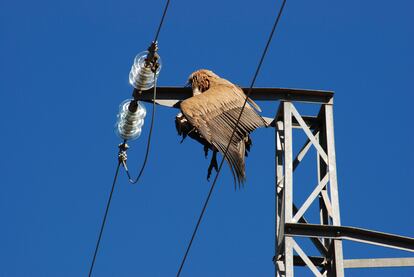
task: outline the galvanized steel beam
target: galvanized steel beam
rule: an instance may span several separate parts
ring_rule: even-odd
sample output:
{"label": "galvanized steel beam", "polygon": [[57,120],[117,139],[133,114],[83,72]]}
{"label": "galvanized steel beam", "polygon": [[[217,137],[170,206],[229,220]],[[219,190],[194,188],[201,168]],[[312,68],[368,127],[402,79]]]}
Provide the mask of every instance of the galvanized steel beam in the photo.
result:
{"label": "galvanized steel beam", "polygon": [[321,238],[340,239],[345,239],[364,243],[371,244],[408,251],[414,252],[414,239],[412,238],[365,229],[353,227],[341,226],[295,223],[285,223],[285,235],[288,236],[317,237]]}
{"label": "galvanized steel beam", "polygon": [[367,268],[390,267],[414,267],[414,258],[372,258],[370,259],[345,259],[344,262],[344,267],[347,268]]}
{"label": "galvanized steel beam", "polygon": [[[250,98],[257,101],[281,101],[279,100],[319,103],[327,103],[331,101],[334,93],[332,91],[316,90],[295,89],[287,88],[252,88]],[[178,107],[179,102],[192,96],[192,89],[189,87],[157,87],[157,102],[158,104],[170,107]],[[134,90],[133,94],[138,100],[146,102],[153,102],[153,89],[145,91],[141,92]],[[250,88],[242,88],[246,94]]]}

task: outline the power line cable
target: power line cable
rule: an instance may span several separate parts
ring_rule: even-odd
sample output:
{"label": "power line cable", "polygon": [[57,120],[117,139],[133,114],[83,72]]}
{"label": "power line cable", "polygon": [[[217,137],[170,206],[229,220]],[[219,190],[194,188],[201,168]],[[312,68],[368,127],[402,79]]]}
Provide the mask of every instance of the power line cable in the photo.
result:
{"label": "power line cable", "polygon": [[283,0],[283,1],[276,18],[271,31],[267,42],[263,52],[255,73],[248,91],[246,95],[244,103],[233,130],[232,134],[228,143],[219,167],[216,175],[203,206],[190,240],[176,276],[179,277],[186,260],[194,239],[197,232],[210,199],[216,183],[220,173],[226,157],[233,138],[240,121],[243,112],[254,85],[265,57],[271,42],[272,38],[277,26],[283,11],[286,1],[287,0]]}
{"label": "power line cable", "polygon": [[[156,93],[157,79],[155,75],[154,84],[154,99],[152,112],[152,116],[148,138],[147,143],[146,152],[143,164],[136,179],[132,180],[131,176],[128,169],[126,165],[126,151],[127,147],[126,144],[126,140],[119,146],[120,150],[119,159],[116,171],[115,177],[113,182],[112,187],[107,204],[102,223],[97,242],[89,272],[89,277],[91,276],[95,262],[101,239],[105,225],[110,205],[116,182],[119,172],[120,166],[123,165],[127,174],[130,183],[134,184],[138,182],[145,168],[148,158],[150,150],[151,140],[154,123],[155,114],[156,106],[155,101],[156,97]],[[120,156],[122,152],[124,156]]]}
{"label": "power line cable", "polygon": [[170,0],[167,0],[166,5],[165,5],[163,13],[155,36],[154,41],[155,43],[158,39],[158,37],[160,32],[166,15],[170,2]]}
{"label": "power line cable", "polygon": [[154,89],[153,98],[152,113],[152,117],[150,125],[150,128],[147,141],[146,153],[145,154],[144,160],[138,175],[136,179],[134,180],[132,179],[129,171],[126,165],[126,163],[123,164],[128,177],[130,183],[132,184],[136,184],[140,179],[144,171],[148,158],[150,150],[152,134],[154,123],[155,114],[156,108],[156,103],[155,103],[157,92],[156,93],[157,87],[157,78],[155,72],[154,74]]}
{"label": "power line cable", "polygon": [[127,174],[130,183],[134,184],[138,182],[145,168],[148,158],[150,150],[151,140],[154,123],[155,114],[156,106],[155,102],[156,96],[157,78],[154,72],[154,96],[153,94],[154,99],[152,112],[152,116],[148,138],[147,143],[146,152],[145,156],[144,161],[140,170],[138,176],[135,180],[132,180],[128,169],[126,165],[126,151],[128,147],[126,144],[127,140],[124,140],[122,144],[119,145],[118,163],[115,176],[113,182],[112,187],[107,204],[99,234],[94,253],[88,276],[90,277],[92,273],[96,258],[100,243],[109,209],[116,182],[119,172],[120,166],[123,165]]}
{"label": "power line cable", "polygon": [[[88,276],[91,277],[96,259],[100,243],[105,225],[107,216],[109,211],[110,205],[116,182],[118,177],[120,167],[122,164],[125,168],[128,176],[129,181],[134,184],[138,182],[145,168],[148,158],[150,149],[152,133],[154,122],[156,106],[155,102],[156,96],[157,77],[154,75],[154,98],[150,131],[148,137],[147,144],[146,153],[143,164],[136,180],[132,180],[126,165],[126,151],[123,151],[127,149],[126,140],[119,146],[120,150],[118,159],[118,163],[110,194],[108,200],[102,223],[91,264]],[[156,33],[154,40],[151,46],[156,45],[168,8],[171,0],[167,0],[166,4],[164,8],[162,16],[158,27]],[[125,155],[125,156],[120,156],[122,151]]]}
{"label": "power line cable", "polygon": [[[128,179],[131,184],[136,184],[140,179],[143,173],[146,166],[150,150],[152,135],[153,128],[156,108],[156,102],[155,104],[156,98],[157,81],[157,77],[155,71],[154,70],[154,89],[153,100],[152,113],[152,117],[150,125],[150,129],[147,141],[146,153],[144,159],[143,163],[136,179],[134,180],[131,176],[129,171],[126,165],[126,163],[123,163]],[[157,41],[167,12],[169,7],[170,1],[171,0],[167,0],[166,4],[164,8],[162,16],[158,27],[156,33],[154,40],[150,48],[149,47],[151,57],[154,57],[155,53],[150,50],[152,48],[152,51],[156,51],[157,47]]]}
{"label": "power line cable", "polygon": [[108,199],[104,215],[99,234],[95,249],[88,276],[91,277],[95,262],[99,247],[104,228],[105,226],[106,220],[110,206],[112,198],[119,171],[122,161],[119,159],[112,185],[111,191]]}

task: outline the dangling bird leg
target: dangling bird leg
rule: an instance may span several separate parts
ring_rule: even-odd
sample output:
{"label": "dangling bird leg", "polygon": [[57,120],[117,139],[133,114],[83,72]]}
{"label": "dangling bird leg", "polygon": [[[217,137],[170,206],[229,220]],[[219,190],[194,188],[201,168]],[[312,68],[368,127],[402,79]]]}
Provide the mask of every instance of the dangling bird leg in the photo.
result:
{"label": "dangling bird leg", "polygon": [[187,136],[186,134],[183,134],[182,139],[180,142],[181,145]]}
{"label": "dangling bird leg", "polygon": [[197,129],[194,127],[186,134],[188,135]]}
{"label": "dangling bird leg", "polygon": [[206,159],[208,155],[209,146],[208,145],[204,145],[204,149],[203,147],[204,151],[205,157]]}
{"label": "dangling bird leg", "polygon": [[182,143],[187,136],[196,130],[194,126],[191,130],[186,133],[183,133],[183,138],[180,143]]}
{"label": "dangling bird leg", "polygon": [[215,150],[213,150],[212,158],[210,162],[210,164],[208,168],[208,172],[207,179],[209,182],[212,171],[213,167],[216,171],[217,173],[218,169],[217,156],[217,151]]}

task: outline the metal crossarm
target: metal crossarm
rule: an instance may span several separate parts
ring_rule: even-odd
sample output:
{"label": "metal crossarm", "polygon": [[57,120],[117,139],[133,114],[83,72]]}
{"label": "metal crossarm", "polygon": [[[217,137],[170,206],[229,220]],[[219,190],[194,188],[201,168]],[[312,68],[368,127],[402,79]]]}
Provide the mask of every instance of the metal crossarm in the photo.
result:
{"label": "metal crossarm", "polygon": [[[329,91],[317,90],[293,89],[289,88],[252,88],[250,98],[257,101],[274,101],[287,100],[303,102],[322,103],[329,103],[333,97],[333,92]],[[178,108],[179,102],[192,96],[192,90],[188,87],[157,87],[157,98],[156,103],[165,106]],[[134,91],[134,95],[138,100],[146,102],[152,102],[153,89],[142,92]],[[242,88],[246,94],[250,88]]]}

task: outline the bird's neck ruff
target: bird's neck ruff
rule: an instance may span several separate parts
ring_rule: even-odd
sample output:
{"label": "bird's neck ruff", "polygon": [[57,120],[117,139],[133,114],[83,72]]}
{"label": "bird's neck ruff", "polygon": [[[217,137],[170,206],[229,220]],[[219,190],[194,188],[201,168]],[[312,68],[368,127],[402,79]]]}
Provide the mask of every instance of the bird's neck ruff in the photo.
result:
{"label": "bird's neck ruff", "polygon": [[197,74],[193,76],[192,87],[193,85],[193,92],[196,93],[196,92],[201,93],[209,89],[210,85],[210,81],[208,76],[204,74]]}
{"label": "bird's neck ruff", "polygon": [[190,81],[192,85],[193,93],[194,96],[203,93],[212,87],[221,86],[226,86],[231,87],[231,88],[235,86],[230,82],[225,79],[221,78],[215,74],[211,71],[207,70],[201,70],[194,72],[190,77]]}

